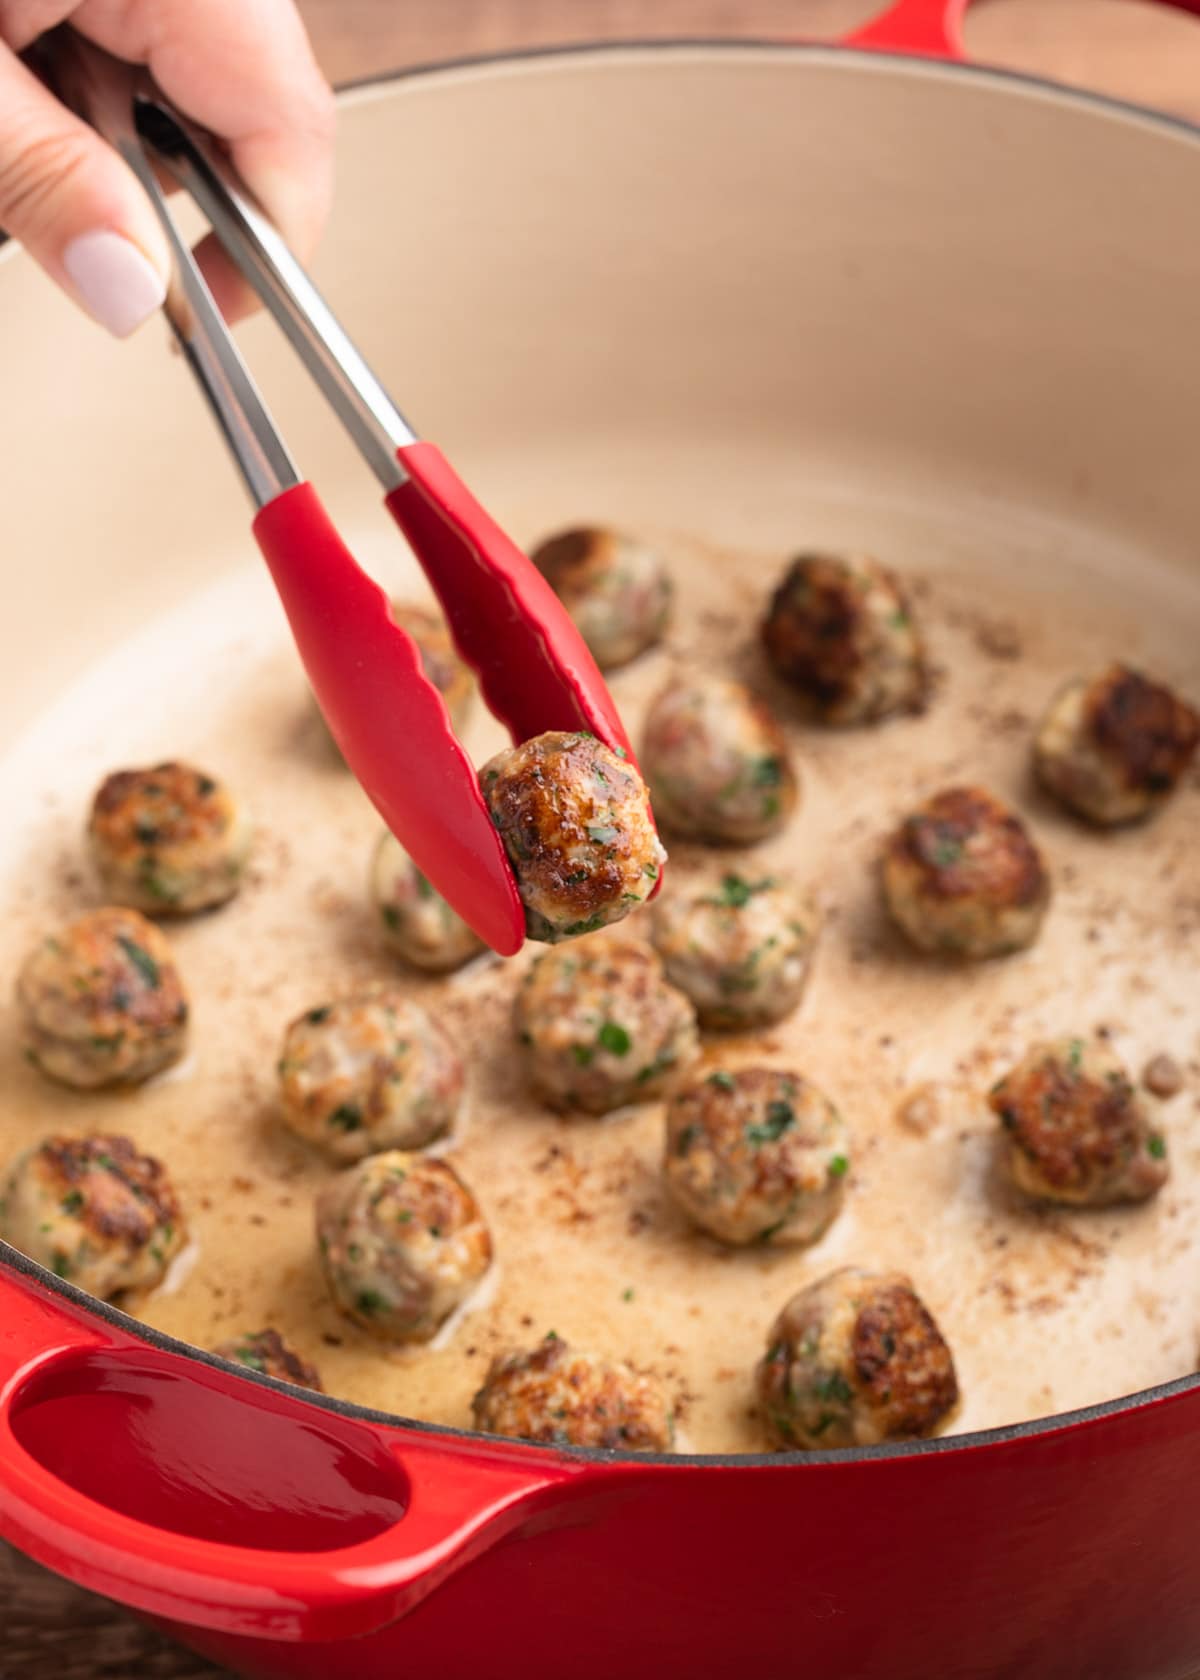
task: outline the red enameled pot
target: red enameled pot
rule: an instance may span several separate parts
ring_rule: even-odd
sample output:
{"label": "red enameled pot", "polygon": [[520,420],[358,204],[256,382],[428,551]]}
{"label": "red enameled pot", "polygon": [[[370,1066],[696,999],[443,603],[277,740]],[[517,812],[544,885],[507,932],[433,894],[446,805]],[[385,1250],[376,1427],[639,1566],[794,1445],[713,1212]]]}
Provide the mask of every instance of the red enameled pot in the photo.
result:
{"label": "red enameled pot", "polygon": [[[929,1443],[811,1455],[655,1459],[536,1449],[412,1423],[292,1391],[153,1334],[0,1246],[0,1534],[44,1565],[157,1621],[183,1641],[245,1675],[378,1680],[412,1672],[453,1680],[610,1680],[612,1674],[876,1680],[1175,1680],[1200,1670],[1200,1454],[1200,1379],[1189,1378],[1084,1412]],[[1071,381],[1080,414],[1073,441],[1102,479],[1154,430],[1124,509],[1156,533],[1196,526],[1195,422],[1200,133],[1161,117],[960,63],[962,0],[906,0],[844,47],[690,44],[563,53],[427,72],[394,85],[416,147],[425,108],[452,100],[464,157],[475,142],[469,116],[519,129],[528,84],[544,102],[561,82],[563,135],[582,98],[590,127],[626,131],[646,87],[664,96],[663,145],[729,151],[779,138],[763,113],[790,87],[809,134],[847,128],[846,157],[877,120],[881,136],[876,175],[854,154],[858,197],[841,195],[861,239],[902,224],[851,310],[843,342],[862,358],[839,385],[834,361],[822,368],[829,429],[855,420],[856,400],[916,454],[944,449],[961,459],[970,433],[999,473],[1029,448],[1052,474]],[[1121,289],[1128,315],[1147,299],[1118,400],[1106,406],[1088,383],[1092,347],[1110,341]],[[956,323],[986,303],[996,340],[957,405],[930,397],[964,349]],[[835,221],[791,227],[789,202],[774,202],[749,261],[769,266],[772,234],[827,255],[841,238]],[[1052,357],[1056,337],[1070,344],[1065,368],[1048,365],[1037,405],[1007,406],[1003,368],[1027,337],[1030,359]],[[753,403],[777,400],[768,358],[731,353],[747,377],[711,419],[736,433]],[[711,328],[690,372],[701,395],[738,320],[736,302]],[[557,173],[595,169],[571,189],[580,202],[604,191],[595,152],[564,149]],[[1134,250],[1130,269],[1094,270],[1114,223]],[[495,418],[510,368],[480,372],[479,414]],[[1098,197],[1064,212],[1043,196],[1091,179]],[[436,201],[469,222],[451,159]],[[1011,256],[1011,311],[984,295]],[[902,394],[922,366],[929,372],[920,403]],[[503,303],[495,301],[483,338],[503,330]],[[739,238],[755,208],[730,205]],[[420,383],[422,322],[411,323]],[[975,167],[977,198],[958,174]],[[454,378],[440,400],[454,414]]]}

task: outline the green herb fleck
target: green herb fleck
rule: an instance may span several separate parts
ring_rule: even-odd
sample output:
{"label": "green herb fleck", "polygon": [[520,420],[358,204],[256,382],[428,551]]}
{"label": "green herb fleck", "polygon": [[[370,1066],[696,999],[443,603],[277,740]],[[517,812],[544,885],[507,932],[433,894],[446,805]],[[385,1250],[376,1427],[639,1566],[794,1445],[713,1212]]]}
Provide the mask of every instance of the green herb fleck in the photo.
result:
{"label": "green herb fleck", "polygon": [[1147,1141],[1147,1150],[1152,1158],[1162,1160],[1166,1155],[1166,1146],[1164,1138],[1160,1134],[1151,1133]]}
{"label": "green herb fleck", "polygon": [[1068,1064],[1071,1070],[1077,1072],[1081,1069],[1084,1046],[1081,1039],[1076,1038],[1069,1041],[1068,1056]]}
{"label": "green herb fleck", "polygon": [[425,901],[432,900],[436,895],[435,890],[425,876],[419,871],[414,871],[415,883],[418,896]]}
{"label": "green herb fleck", "polygon": [[840,1372],[835,1371],[813,1384],[814,1392],[819,1399],[844,1403],[849,1402],[853,1396],[852,1388]]}
{"label": "green herb fleck", "polygon": [[79,1213],[84,1206],[84,1197],[81,1191],[75,1189],[67,1193],[62,1199],[60,1205],[63,1212],[73,1215]]}
{"label": "green herb fleck", "polygon": [[68,1279],[71,1271],[71,1266],[69,1258],[63,1251],[57,1249],[53,1252],[52,1261],[52,1269],[57,1276],[63,1279]]}
{"label": "green herb fleck", "polygon": [[710,1085],[718,1089],[729,1091],[736,1089],[736,1081],[733,1075],[725,1069],[715,1071],[709,1075],[706,1082]]}
{"label": "green herb fleck", "polygon": [[843,1154],[838,1154],[829,1159],[827,1171],[831,1177],[838,1178],[844,1177],[849,1168],[849,1158]]}
{"label": "green herb fleck", "polygon": [[266,1373],[266,1363],[264,1359],[254,1348],[252,1344],[244,1344],[233,1350],[233,1357],[235,1361],[249,1368],[261,1373]]}
{"label": "green herb fleck", "polygon": [[634,1298],[634,1290],[632,1286],[624,1288],[621,1299],[626,1302],[631,1302]]}
{"label": "green herb fleck", "polygon": [[343,1103],[329,1116],[329,1124],[346,1132],[352,1132],[361,1129],[363,1122],[361,1110],[355,1103]]}
{"label": "green herb fleck", "polygon": [[575,1044],[571,1047],[573,1057],[577,1065],[585,1067],[591,1064],[594,1058],[594,1050],[591,1046]]}
{"label": "green herb fleck", "polygon": [[752,784],[759,787],[778,787],[783,781],[784,767],[782,759],[777,755],[770,755],[756,759],[752,772]]}
{"label": "green herb fleck", "polygon": [[632,1043],[631,1036],[627,1029],[618,1023],[607,1020],[601,1027],[597,1036],[597,1041],[601,1048],[617,1056],[625,1056],[629,1051]]}
{"label": "green herb fleck", "polygon": [[766,1118],[763,1123],[748,1126],[746,1134],[749,1141],[756,1146],[765,1143],[777,1141],[795,1122],[796,1116],[791,1104],[780,1098],[767,1103]]}
{"label": "green herb fleck", "polygon": [[161,984],[161,976],[159,967],[155,959],[136,942],[123,935],[117,935],[117,942],[150,989],[157,990]]}
{"label": "green herb fleck", "polygon": [[393,932],[398,931],[401,923],[400,913],[394,905],[383,905],[381,909],[381,916],[386,926]]}
{"label": "green herb fleck", "polygon": [[387,1303],[385,1299],[379,1292],[367,1289],[358,1292],[355,1298],[355,1309],[364,1315],[371,1316],[386,1309]]}
{"label": "green herb fleck", "polygon": [[618,828],[611,824],[586,824],[586,833],[592,842],[599,845],[607,845],[613,843],[619,836]]}

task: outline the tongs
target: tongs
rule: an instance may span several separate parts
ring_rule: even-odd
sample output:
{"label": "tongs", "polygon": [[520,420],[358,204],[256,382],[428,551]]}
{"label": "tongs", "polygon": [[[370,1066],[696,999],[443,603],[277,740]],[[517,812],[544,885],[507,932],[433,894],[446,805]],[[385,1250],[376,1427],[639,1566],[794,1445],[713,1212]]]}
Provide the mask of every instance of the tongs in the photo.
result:
{"label": "tongs", "polygon": [[512,955],[524,940],[524,914],[512,869],[439,691],[425,677],[416,645],[391,617],[387,595],[358,565],[292,458],[172,216],[158,178],[159,170],[190,194],[233,262],[273,315],[383,488],[385,505],[409,542],[441,604],[460,656],[476,672],[485,702],[518,743],[547,730],[587,731],[632,759],[632,751],[612,698],[577,628],[538,571],[475,500],[435,445],[419,440],[330,311],[307,274],[209,139],[176,112],[149,78],[65,30],[54,39],[48,59],[57,91],[118,151],[142,184],[164,229],[175,265],[164,311],[219,424],[256,508],[252,531],[271,572],[311,686],[340,751],[385,822],[429,880],[493,950]]}

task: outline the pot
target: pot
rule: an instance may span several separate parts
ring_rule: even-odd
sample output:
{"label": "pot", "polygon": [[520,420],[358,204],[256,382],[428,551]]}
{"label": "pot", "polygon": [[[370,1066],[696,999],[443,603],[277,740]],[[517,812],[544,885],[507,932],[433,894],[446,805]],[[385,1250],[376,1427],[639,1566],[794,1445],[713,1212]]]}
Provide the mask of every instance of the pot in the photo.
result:
{"label": "pot", "polygon": [[[962,0],[907,0],[845,47],[685,43],[550,53],[436,70],[351,91],[343,101],[340,205],[320,279],[384,376],[501,512],[546,503],[545,462],[568,436],[594,486],[619,482],[627,504],[723,538],[747,530],[774,544],[773,486],[790,471],[874,485],[938,525],[986,504],[1000,529],[1033,518],[1105,567],[1141,555],[1183,579],[1195,573],[1200,500],[1194,445],[1200,133],[1148,112],[957,63]],[[653,1458],[539,1449],[407,1421],[244,1375],[111,1309],[0,1246],[0,1534],[44,1565],[132,1607],[233,1671],[251,1676],[511,1676],[705,1675],[1177,1680],[1200,1666],[1200,1381],[1189,1376],[1087,1410],[922,1443],[830,1453]],[[10,394],[0,439],[11,466],[7,533],[27,586],[6,608],[0,730],[12,742],[99,645],[189,597],[245,539],[237,488],[153,337],[110,348],[10,250],[0,265],[0,346]],[[361,521],[362,484],[328,417],[302,402],[285,354],[256,321],[245,340],[297,448],[349,532]]]}

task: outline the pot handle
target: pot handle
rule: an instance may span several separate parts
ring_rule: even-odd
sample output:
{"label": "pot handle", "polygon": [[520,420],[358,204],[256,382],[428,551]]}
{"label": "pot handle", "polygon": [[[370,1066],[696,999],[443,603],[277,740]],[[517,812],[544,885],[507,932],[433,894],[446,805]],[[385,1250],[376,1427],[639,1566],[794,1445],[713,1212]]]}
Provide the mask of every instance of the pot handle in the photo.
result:
{"label": "pot handle", "polygon": [[0,1535],[38,1562],[79,1584],[154,1617],[229,1634],[292,1641],[333,1640],[370,1633],[403,1615],[446,1578],[585,1476],[592,1467],[506,1443],[459,1439],[373,1421],[323,1398],[303,1399],[290,1386],[248,1374],[161,1337],[148,1339],[121,1315],[96,1306],[0,1244]]}
{"label": "pot handle", "polygon": [[[963,35],[963,23],[971,0],[896,0],[887,10],[844,38],[841,44],[854,48],[964,62],[967,56]],[[1158,2],[1200,17],[1200,0],[1158,0]]]}

